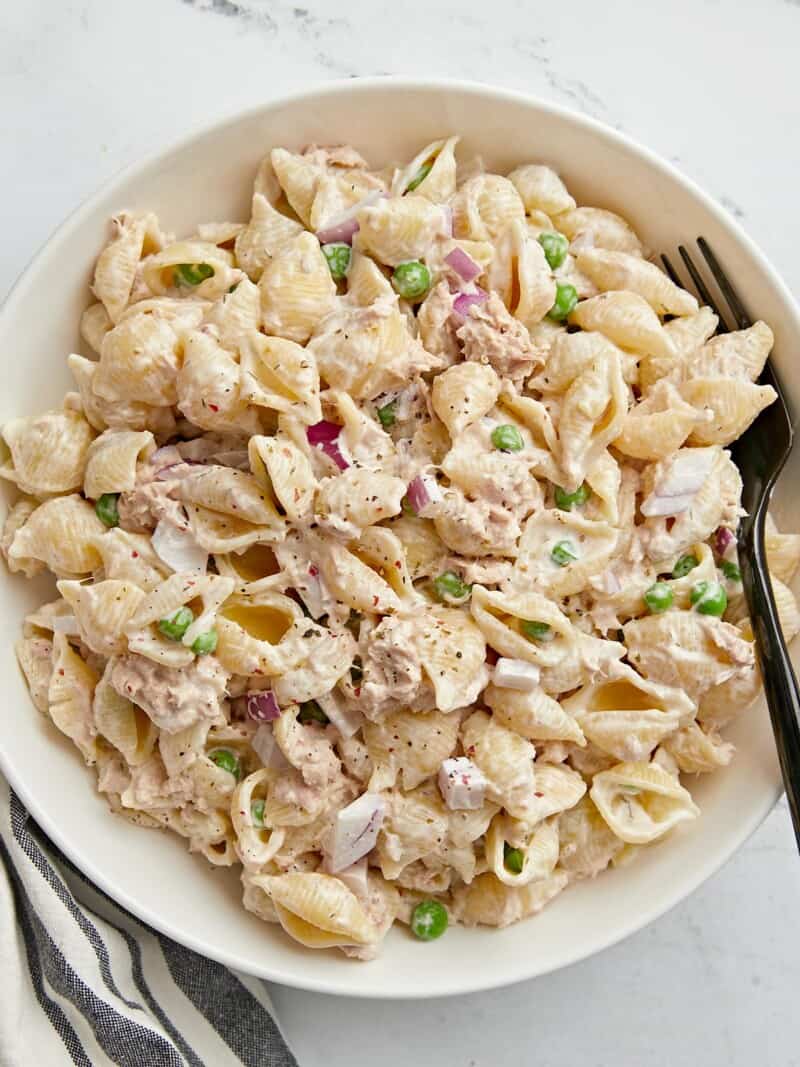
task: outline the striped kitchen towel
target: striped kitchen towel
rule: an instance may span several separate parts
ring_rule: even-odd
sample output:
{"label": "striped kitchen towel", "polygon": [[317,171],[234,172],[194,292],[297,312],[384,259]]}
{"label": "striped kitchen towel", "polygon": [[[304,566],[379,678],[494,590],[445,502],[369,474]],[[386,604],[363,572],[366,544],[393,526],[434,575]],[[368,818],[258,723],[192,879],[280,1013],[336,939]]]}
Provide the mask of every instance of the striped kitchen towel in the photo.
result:
{"label": "striped kitchen towel", "polygon": [[282,1036],[264,984],[202,957],[139,922],[88,881],[47,839],[0,775],[0,966],[3,980],[0,1001],[0,1064],[4,1067],[56,1067],[71,1063],[87,1067],[163,1067],[298,1067]]}

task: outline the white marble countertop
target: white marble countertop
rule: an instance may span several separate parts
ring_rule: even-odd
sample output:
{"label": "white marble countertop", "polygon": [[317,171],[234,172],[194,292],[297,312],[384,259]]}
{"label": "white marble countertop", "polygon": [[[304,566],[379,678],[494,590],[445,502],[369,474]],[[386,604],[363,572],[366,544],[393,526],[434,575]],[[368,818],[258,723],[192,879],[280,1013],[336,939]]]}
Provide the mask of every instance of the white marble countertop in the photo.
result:
{"label": "white marble countertop", "polygon": [[[660,152],[697,180],[744,223],[796,292],[800,289],[794,211],[800,151],[796,128],[800,90],[800,0],[676,0],[654,6],[631,0],[575,0],[561,5],[530,0],[429,0],[421,4],[384,0],[92,0],[3,4],[4,33],[0,34],[0,86],[5,133],[0,150],[0,185],[5,194],[0,296],[62,217],[121,166],[184,134],[195,125],[322,79],[386,73],[464,77],[530,91],[607,121]],[[279,1015],[303,1067],[409,1067],[563,1067],[604,1065],[778,1067],[800,1064],[794,1012],[800,975],[800,871],[785,803],[781,804],[735,859],[689,899],[645,931],[599,956],[551,976],[492,993],[425,1003],[364,1003],[272,988]]]}

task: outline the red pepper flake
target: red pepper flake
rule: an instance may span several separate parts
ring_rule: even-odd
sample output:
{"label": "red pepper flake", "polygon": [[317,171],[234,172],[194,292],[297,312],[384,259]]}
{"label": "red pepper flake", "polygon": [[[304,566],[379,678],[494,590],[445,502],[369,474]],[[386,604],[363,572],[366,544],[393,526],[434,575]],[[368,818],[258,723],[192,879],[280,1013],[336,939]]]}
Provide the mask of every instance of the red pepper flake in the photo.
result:
{"label": "red pepper flake", "polygon": [[134,558],[135,559],[139,557],[139,553],[137,551],[133,551],[132,554],[132,558]]}
{"label": "red pepper flake", "polygon": [[377,607],[379,603],[379,598],[377,595],[373,596],[373,605]]}
{"label": "red pepper flake", "polygon": [[358,687],[354,689],[354,694],[356,698],[360,697],[361,689],[360,685],[359,687]]}
{"label": "red pepper flake", "polygon": [[533,793],[536,798],[542,798],[544,795],[544,793],[537,791]]}
{"label": "red pepper flake", "polygon": [[402,563],[401,560],[396,560],[395,562],[395,566],[399,569],[403,568],[402,567]]}
{"label": "red pepper flake", "polygon": [[65,670],[62,668],[61,667],[58,671],[58,673],[60,676],[64,676],[65,674]]}
{"label": "red pepper flake", "polygon": [[466,748],[467,755],[471,757],[475,755],[476,749],[474,745],[471,745]]}
{"label": "red pepper flake", "polygon": [[209,402],[208,406],[212,412],[213,412],[217,413],[219,410],[219,406],[215,404]]}
{"label": "red pepper flake", "polygon": [[317,567],[313,564],[308,567],[308,572],[310,576],[315,578],[319,575],[319,571]]}

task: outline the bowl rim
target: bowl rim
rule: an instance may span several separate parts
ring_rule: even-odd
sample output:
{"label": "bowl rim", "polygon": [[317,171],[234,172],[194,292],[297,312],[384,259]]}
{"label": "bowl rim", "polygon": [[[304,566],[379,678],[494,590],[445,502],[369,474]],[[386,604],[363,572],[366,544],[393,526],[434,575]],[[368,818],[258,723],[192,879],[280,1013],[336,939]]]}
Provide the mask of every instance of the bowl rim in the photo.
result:
{"label": "bowl rim", "polygon": [[[645,162],[682,186],[751,253],[759,268],[800,321],[800,307],[772,263],[733,215],[668,160],[634,138],[593,117],[540,96],[479,81],[442,77],[425,78],[403,75],[384,75],[318,82],[192,126],[190,132],[119,168],[86,196],[38,247],[11,287],[0,308],[0,323],[13,318],[17,305],[35,279],[38,268],[53,248],[66,242],[93,212],[97,200],[166,158],[223,129],[283,105],[296,105],[322,97],[365,94],[385,88],[425,92],[450,91],[487,98],[498,102],[530,106],[588,130],[611,143],[642,157]],[[468,973],[454,974],[447,988],[385,992],[370,983],[368,974],[352,988],[342,988],[335,975],[329,979],[303,976],[299,967],[290,972],[268,960],[256,972],[246,971],[235,955],[177,929],[131,897],[64,836],[51,813],[38,805],[33,790],[16,772],[13,762],[0,750],[0,770],[43,832],[91,882],[136,918],[180,944],[231,969],[290,987],[317,993],[380,1000],[405,1000],[462,995],[500,988],[569,967],[624,940],[670,911],[725,865],[757,829],[777,803],[783,791],[778,774],[771,791],[765,790],[760,803],[751,807],[723,849],[710,851],[708,862],[697,866],[675,891],[653,906],[635,910],[629,921],[620,924],[606,935],[579,945],[556,964],[538,970],[533,956],[528,971],[518,969],[508,977],[473,977]]]}

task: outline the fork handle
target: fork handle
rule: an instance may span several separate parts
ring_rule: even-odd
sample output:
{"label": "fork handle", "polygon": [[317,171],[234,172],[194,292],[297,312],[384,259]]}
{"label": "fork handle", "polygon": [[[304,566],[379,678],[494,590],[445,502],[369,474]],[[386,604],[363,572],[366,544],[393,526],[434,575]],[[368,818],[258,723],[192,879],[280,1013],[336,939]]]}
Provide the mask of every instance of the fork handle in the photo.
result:
{"label": "fork handle", "polygon": [[744,541],[740,546],[739,562],[755,640],[756,650],[774,734],[785,789],[798,846],[800,850],[800,690],[782,633],[767,567],[765,540],[766,498],[758,511]]}

